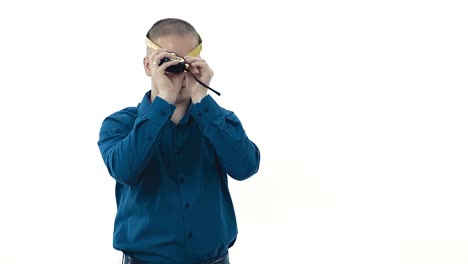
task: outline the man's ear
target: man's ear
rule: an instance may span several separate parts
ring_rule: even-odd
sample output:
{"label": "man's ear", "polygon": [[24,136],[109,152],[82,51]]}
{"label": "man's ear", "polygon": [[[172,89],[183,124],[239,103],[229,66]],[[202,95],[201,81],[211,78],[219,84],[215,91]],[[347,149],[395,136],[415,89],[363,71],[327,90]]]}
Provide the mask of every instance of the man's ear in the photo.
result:
{"label": "man's ear", "polygon": [[145,56],[143,62],[144,67],[146,75],[149,76],[151,76],[151,62],[148,56]]}

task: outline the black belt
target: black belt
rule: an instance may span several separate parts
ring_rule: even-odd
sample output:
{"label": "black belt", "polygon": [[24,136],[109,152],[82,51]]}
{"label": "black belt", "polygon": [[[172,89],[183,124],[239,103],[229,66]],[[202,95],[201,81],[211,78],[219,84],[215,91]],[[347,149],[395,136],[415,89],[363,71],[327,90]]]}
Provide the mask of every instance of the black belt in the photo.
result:
{"label": "black belt", "polygon": [[[150,263],[137,260],[129,256],[124,254],[122,262],[124,264],[152,264]],[[228,252],[226,255],[219,259],[204,263],[202,264],[229,264],[229,259]]]}

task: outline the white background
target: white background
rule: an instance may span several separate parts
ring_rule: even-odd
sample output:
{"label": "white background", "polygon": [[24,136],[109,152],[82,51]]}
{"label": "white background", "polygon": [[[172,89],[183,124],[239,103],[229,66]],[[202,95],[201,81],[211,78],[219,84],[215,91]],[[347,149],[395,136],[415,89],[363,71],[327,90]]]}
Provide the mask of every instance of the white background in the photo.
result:
{"label": "white background", "polygon": [[121,254],[112,248],[112,230],[115,211],[114,182],[107,172],[97,147],[98,133],[103,118],[113,112],[138,103],[150,85],[142,66],[145,33],[156,20],[166,17],[184,18],[196,27],[204,39],[204,56],[216,73],[211,85],[223,94],[215,100],[239,116],[249,136],[261,149],[262,159],[259,173],[245,182],[231,181],[231,189],[238,218],[239,237],[231,252],[232,264],[266,263],[369,264],[468,263],[468,47],[468,10],[463,1],[363,1],[218,1],[66,1],[0,0],[0,106],[1,120],[0,155],[0,262],[9,264],[36,263],[119,263]]}

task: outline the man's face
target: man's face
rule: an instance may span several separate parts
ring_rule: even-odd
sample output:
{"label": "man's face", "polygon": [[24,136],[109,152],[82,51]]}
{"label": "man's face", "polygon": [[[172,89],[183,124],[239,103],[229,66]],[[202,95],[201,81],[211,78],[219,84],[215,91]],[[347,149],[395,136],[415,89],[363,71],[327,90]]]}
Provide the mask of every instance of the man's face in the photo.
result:
{"label": "man's face", "polygon": [[[198,46],[198,40],[194,36],[190,34],[178,35],[173,34],[160,37],[154,41],[158,44],[159,48],[160,47],[174,53],[179,56],[183,57],[189,54],[192,50]],[[166,72],[166,74],[171,81],[172,81],[173,85],[181,87],[181,89],[175,103],[177,104],[187,102],[190,98],[191,95],[189,89],[186,89],[186,85],[188,76],[187,73],[178,73],[178,74]]]}

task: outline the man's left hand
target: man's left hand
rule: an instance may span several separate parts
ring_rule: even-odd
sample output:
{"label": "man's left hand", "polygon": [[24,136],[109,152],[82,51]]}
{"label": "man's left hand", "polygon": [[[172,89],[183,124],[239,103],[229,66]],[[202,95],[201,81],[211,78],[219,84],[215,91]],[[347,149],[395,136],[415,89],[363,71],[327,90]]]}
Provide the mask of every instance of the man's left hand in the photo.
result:
{"label": "man's left hand", "polygon": [[[188,71],[191,71],[196,78],[208,86],[214,74],[214,73],[204,59],[197,57],[193,57],[187,56],[183,58],[189,65]],[[193,103],[199,103],[207,94],[207,89],[197,82],[190,73],[186,73],[188,78],[187,83],[187,88],[191,90],[191,98]]]}

